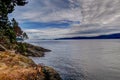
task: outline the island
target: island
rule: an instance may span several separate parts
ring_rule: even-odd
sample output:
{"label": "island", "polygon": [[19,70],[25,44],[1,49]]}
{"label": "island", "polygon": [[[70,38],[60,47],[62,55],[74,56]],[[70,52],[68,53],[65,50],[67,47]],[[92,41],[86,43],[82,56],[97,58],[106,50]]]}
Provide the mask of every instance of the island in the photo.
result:
{"label": "island", "polygon": [[56,40],[73,40],[86,39],[120,39],[120,33],[114,33],[110,34],[103,35],[93,36],[83,36],[71,37],[59,38],[53,39]]}

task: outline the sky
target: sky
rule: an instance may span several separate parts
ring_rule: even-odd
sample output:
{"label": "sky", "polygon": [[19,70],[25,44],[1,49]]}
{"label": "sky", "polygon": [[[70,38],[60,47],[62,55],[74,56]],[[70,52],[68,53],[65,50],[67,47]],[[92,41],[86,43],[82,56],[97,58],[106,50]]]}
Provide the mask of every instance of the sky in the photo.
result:
{"label": "sky", "polygon": [[115,33],[120,33],[120,0],[28,0],[29,2],[28,4],[22,7],[16,7],[15,10],[10,16],[11,19],[14,18],[18,21],[21,28],[28,34],[29,38],[34,39],[47,39],[62,38],[69,37],[88,36],[94,36],[110,34]]}

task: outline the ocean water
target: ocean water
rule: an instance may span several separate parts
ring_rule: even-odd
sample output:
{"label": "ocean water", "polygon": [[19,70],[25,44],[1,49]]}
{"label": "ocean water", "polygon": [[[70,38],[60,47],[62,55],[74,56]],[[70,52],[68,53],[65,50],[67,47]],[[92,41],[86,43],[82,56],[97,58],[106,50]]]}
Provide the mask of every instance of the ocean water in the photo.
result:
{"label": "ocean water", "polygon": [[54,69],[58,71],[61,76],[63,80],[120,80],[120,40],[29,40],[28,42],[38,46],[41,46],[52,50],[52,52],[46,53],[45,57],[40,57],[42,58],[36,57],[38,58],[32,58],[35,62],[39,64],[43,63],[45,65],[53,67]]}

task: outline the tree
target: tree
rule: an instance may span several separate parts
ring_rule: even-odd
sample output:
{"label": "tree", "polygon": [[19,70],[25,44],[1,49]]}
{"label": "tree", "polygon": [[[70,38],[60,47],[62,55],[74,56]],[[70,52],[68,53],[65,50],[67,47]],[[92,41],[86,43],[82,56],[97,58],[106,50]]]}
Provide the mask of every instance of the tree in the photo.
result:
{"label": "tree", "polygon": [[24,39],[28,39],[28,35],[24,32],[22,30],[19,26],[18,22],[13,18],[12,20],[12,24],[16,37],[20,37]]}
{"label": "tree", "polygon": [[24,32],[23,34],[23,38],[26,39],[28,39],[29,38],[27,34]]}
{"label": "tree", "polygon": [[20,28],[18,23],[13,17],[12,24],[13,28],[16,35],[16,37],[21,36],[23,33],[22,29]]}
{"label": "tree", "polygon": [[26,0],[0,0],[0,20],[3,24],[3,26],[7,23],[8,19],[8,14],[13,12],[16,5],[17,6],[23,6],[28,3]]}
{"label": "tree", "polygon": [[16,37],[15,33],[13,29],[13,27],[9,27],[4,31],[6,31],[4,36],[7,36],[11,44],[12,43],[16,42]]}
{"label": "tree", "polygon": [[7,37],[11,43],[15,41],[16,38],[15,35],[14,29],[11,25],[11,23],[8,18],[8,14],[12,13],[14,10],[16,6],[23,6],[28,3],[26,0],[0,0],[0,31],[1,35],[0,33],[0,38]]}

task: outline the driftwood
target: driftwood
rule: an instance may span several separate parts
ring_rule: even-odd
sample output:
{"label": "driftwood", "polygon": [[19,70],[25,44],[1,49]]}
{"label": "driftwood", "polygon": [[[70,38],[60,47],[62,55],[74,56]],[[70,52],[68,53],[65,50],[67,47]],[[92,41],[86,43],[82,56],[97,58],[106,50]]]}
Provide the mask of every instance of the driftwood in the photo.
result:
{"label": "driftwood", "polygon": [[4,46],[0,44],[0,51],[7,51],[7,50]]}

